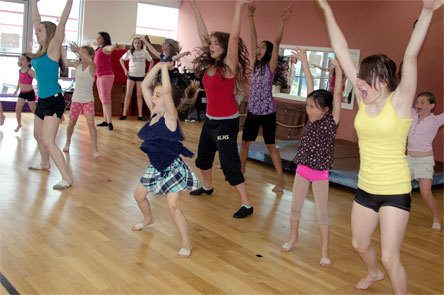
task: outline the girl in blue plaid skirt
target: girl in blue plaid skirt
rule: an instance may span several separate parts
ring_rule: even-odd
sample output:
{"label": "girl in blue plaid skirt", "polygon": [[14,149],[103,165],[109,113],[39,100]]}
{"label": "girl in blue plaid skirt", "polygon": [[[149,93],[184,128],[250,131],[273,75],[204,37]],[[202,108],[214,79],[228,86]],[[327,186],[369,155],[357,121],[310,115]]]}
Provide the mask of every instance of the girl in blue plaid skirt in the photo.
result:
{"label": "girl in blue plaid skirt", "polygon": [[[144,220],[131,228],[135,231],[140,230],[154,222],[154,218],[150,209],[150,203],[147,197],[149,192],[158,195],[167,195],[168,204],[170,213],[181,235],[182,245],[178,253],[180,258],[185,258],[190,256],[192,248],[188,233],[188,227],[186,219],[179,205],[179,198],[181,190],[193,190],[200,186],[197,178],[180,156],[193,157],[192,153],[181,144],[184,139],[179,126],[177,108],[182,97],[175,92],[171,85],[168,72],[168,63],[161,62],[154,66],[142,83],[142,89],[143,95],[152,115],[150,121],[139,131],[138,135],[143,141],[141,148],[149,157],[150,163],[143,174],[134,194],[136,201],[144,216]],[[161,84],[154,81],[159,71],[161,72]]]}

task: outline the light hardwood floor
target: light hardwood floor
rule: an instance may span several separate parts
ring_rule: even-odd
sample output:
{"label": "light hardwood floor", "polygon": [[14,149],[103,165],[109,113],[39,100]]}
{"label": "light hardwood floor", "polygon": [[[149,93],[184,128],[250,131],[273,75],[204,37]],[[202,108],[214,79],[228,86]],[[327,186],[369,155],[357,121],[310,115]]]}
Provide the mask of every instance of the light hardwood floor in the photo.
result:
{"label": "light hardwood floor", "polygon": [[[80,118],[74,134],[70,153],[66,155],[75,180],[73,187],[63,192],[53,190],[52,186],[61,178],[54,164],[51,173],[28,171],[28,164],[39,159],[36,143],[33,137],[32,115],[24,114],[22,131],[14,133],[15,124],[14,113],[8,113],[6,122],[0,129],[1,271],[19,292],[25,294],[135,294],[194,294],[198,293],[213,294],[302,294],[349,294],[358,293],[353,286],[367,271],[351,245],[350,214],[354,191],[333,185],[330,190],[329,211],[331,222],[330,254],[333,264],[328,268],[319,267],[320,241],[311,190],[305,203],[300,231],[300,241],[291,253],[280,253],[280,246],[289,236],[289,217],[293,176],[286,173],[286,190],[282,195],[271,192],[276,177],[272,167],[249,161],[246,174],[248,191],[254,204],[254,215],[242,220],[232,218],[240,203],[238,195],[225,181],[221,170],[214,169],[215,192],[212,196],[192,197],[183,192],[181,205],[188,219],[194,251],[189,259],[178,259],[179,236],[169,215],[166,200],[160,196],[150,200],[156,223],[144,230],[132,233],[131,226],[141,220],[141,214],[133,197],[133,191],[147,163],[146,156],[139,149],[140,142],[135,134],[144,123],[137,121],[115,121],[115,130],[111,132],[98,126],[98,142],[102,157],[96,160],[92,160],[88,131],[84,119]],[[409,293],[432,294],[444,293],[443,278],[443,234],[430,232],[431,216],[416,190],[413,194],[412,214],[402,249],[402,260],[409,277]],[[201,123],[181,123],[186,137],[185,145],[196,152]],[[370,294],[391,293],[390,281],[386,278],[371,287],[366,293]],[[59,146],[63,148],[67,122],[61,125],[58,137]],[[443,188],[433,190],[441,207],[443,203]],[[378,231],[374,236],[373,244],[380,254]],[[193,160],[185,159],[191,168],[195,168]]]}

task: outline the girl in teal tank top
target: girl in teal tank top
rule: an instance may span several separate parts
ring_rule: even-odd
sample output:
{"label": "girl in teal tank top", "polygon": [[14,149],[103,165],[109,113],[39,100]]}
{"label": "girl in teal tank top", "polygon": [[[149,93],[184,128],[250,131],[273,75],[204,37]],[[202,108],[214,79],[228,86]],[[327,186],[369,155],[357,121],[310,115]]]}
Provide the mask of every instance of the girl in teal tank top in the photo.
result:
{"label": "girl in teal tank top", "polygon": [[353,246],[358,252],[369,270],[368,275],[355,284],[357,289],[367,289],[375,282],[384,278],[384,274],[378,265],[375,251],[371,245],[371,239],[378,222],[380,222],[382,262],[389,275],[394,293],[404,295],[407,291],[407,277],[406,272],[400,261],[400,250],[409,218],[410,200],[410,180],[408,176],[408,166],[405,156],[405,145],[411,120],[411,107],[415,96],[417,81],[417,58],[434,12],[443,5],[440,0],[424,1],[422,10],[412,34],[404,55],[402,71],[403,75],[399,82],[396,73],[396,64],[389,58],[382,54],[367,57],[361,62],[359,70],[350,57],[347,42],[335,19],[331,8],[326,0],[317,0],[324,14],[332,47],[347,77],[353,85],[360,108],[354,123],[358,134],[361,161],[359,175],[358,189],[352,211],[351,218]]}
{"label": "girl in teal tank top", "polygon": [[65,27],[72,5],[73,0],[67,0],[65,7],[60,18],[58,26],[51,22],[43,21],[42,23],[36,0],[32,0],[33,18],[34,29],[36,33],[37,41],[40,46],[39,50],[34,54],[30,54],[33,59],[32,64],[35,70],[38,84],[38,93],[39,99],[37,103],[34,120],[34,134],[37,141],[42,160],[40,164],[31,164],[28,169],[35,170],[47,170],[51,167],[49,158],[53,159],[63,179],[53,186],[53,189],[64,189],[68,188],[72,185],[73,181],[72,177],[68,169],[64,156],[56,144],[55,140],[58,129],[65,107],[65,101],[58,83],[58,71],[59,61],[62,56],[61,47],[63,42]]}

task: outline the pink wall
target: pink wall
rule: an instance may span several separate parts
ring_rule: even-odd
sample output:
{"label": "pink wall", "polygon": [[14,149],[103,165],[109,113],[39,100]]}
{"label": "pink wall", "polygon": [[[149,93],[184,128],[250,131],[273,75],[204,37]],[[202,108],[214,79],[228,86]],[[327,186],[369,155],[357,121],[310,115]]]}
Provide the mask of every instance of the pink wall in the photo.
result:
{"label": "pink wall", "polygon": [[[351,48],[361,49],[361,58],[375,53],[385,53],[399,64],[410,36],[414,20],[419,16],[422,1],[330,1],[337,20],[345,35]],[[257,5],[255,20],[259,40],[267,39],[272,40],[276,30],[280,14],[288,5],[293,4],[294,15],[287,21],[282,44],[330,47],[322,15],[314,2],[302,1],[257,1]],[[434,113],[443,113],[443,13],[442,9],[435,14],[419,58],[419,67],[418,92],[426,90],[433,92],[437,95],[439,102]],[[234,11],[234,1],[197,1],[204,19],[210,32],[217,30],[229,32]],[[185,49],[190,49],[200,45],[193,13],[188,2],[184,0],[179,15],[179,28],[178,32],[179,40]],[[341,121],[336,137],[352,141],[358,141],[352,124],[357,110],[356,105],[354,110],[341,110]],[[443,161],[443,128],[441,128],[434,143],[435,160]],[[249,47],[249,33],[246,7],[242,14],[242,23],[241,36]]]}

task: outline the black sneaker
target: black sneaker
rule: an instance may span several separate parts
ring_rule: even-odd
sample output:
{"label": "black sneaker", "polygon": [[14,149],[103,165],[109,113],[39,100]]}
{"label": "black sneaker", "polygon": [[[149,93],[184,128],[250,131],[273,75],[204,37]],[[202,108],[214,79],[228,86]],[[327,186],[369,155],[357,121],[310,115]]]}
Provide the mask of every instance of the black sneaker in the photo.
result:
{"label": "black sneaker", "polygon": [[108,128],[111,132],[113,129],[113,124],[112,123],[108,123]]}
{"label": "black sneaker", "polygon": [[205,193],[205,194],[210,195],[213,193],[214,189],[215,188],[212,188],[208,190],[207,190],[202,187],[199,188],[195,190],[190,192],[190,195],[201,195]]}
{"label": "black sneaker", "polygon": [[122,116],[119,117],[119,120],[127,120],[127,116],[122,115]]}
{"label": "black sneaker", "polygon": [[239,210],[233,214],[233,217],[236,218],[244,218],[252,214],[253,212],[253,207],[249,208],[244,207],[246,206],[241,206]]}
{"label": "black sneaker", "polygon": [[97,126],[104,127],[108,126],[108,123],[104,121],[103,122],[96,125]]}

